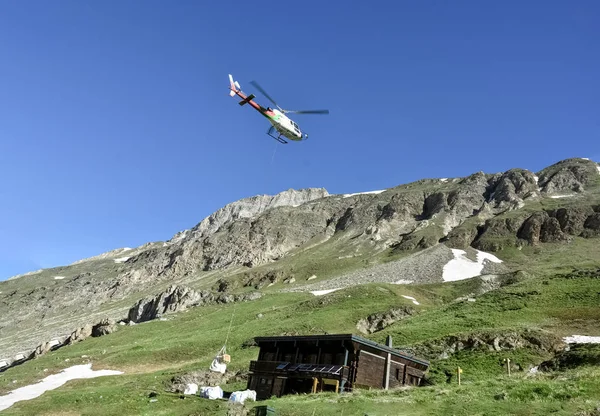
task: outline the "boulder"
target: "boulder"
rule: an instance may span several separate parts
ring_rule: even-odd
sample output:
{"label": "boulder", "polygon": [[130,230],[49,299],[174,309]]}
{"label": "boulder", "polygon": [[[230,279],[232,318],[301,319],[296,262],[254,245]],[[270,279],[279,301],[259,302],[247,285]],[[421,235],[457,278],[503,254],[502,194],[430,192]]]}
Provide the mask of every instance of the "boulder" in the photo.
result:
{"label": "boulder", "polygon": [[395,308],[383,313],[378,313],[372,314],[367,317],[362,319],[357,323],[356,328],[361,332],[365,334],[371,334],[384,329],[388,326],[398,321],[414,314],[415,310],[411,307],[406,306],[401,308]]}
{"label": "boulder", "polygon": [[82,341],[86,339],[92,335],[92,324],[87,324],[82,327],[76,330],[69,336],[65,342],[66,345],[71,345],[78,342]]}
{"label": "boulder", "polygon": [[107,318],[106,318],[101,321],[92,327],[92,337],[97,337],[105,335],[112,333],[116,331],[118,327],[115,321]]}

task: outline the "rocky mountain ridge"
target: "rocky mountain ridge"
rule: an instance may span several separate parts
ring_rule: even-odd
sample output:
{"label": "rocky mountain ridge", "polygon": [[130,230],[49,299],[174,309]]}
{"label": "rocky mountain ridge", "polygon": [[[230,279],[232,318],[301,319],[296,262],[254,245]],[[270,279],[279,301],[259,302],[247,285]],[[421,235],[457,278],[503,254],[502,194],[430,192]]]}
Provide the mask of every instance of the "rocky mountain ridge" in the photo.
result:
{"label": "rocky mountain ridge", "polygon": [[[120,249],[64,267],[41,271],[5,282],[0,282],[0,357],[10,356],[93,321],[121,316],[130,305],[122,302],[141,298],[158,287],[184,281],[201,287],[206,276],[216,273],[227,275],[236,271],[271,264],[291,256],[301,259],[305,249],[314,248],[326,252],[368,256],[388,250],[411,253],[441,245],[453,248],[474,248],[486,251],[496,251],[508,245],[520,245],[569,240],[574,237],[595,238],[600,232],[600,167],[595,162],[583,159],[567,159],[535,173],[524,169],[511,169],[503,173],[489,174],[478,172],[463,178],[445,179],[426,179],[377,192],[346,195],[331,195],[324,189],[289,190],[277,195],[251,197],[227,205],[188,230],[178,233],[170,241],[149,243],[134,249]],[[414,284],[431,277],[425,270],[421,276],[414,276]],[[294,285],[298,286],[307,279],[298,279]]]}

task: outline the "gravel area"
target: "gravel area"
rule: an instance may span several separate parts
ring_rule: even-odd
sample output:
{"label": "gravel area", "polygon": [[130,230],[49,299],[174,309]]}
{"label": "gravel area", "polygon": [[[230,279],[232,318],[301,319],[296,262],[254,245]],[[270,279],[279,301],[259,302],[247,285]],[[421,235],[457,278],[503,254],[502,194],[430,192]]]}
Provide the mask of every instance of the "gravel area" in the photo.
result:
{"label": "gravel area", "polygon": [[[285,292],[298,292],[328,290],[343,288],[370,283],[385,283],[418,284],[443,282],[443,267],[455,257],[451,249],[442,243],[408,257],[395,261],[374,266],[370,268],[358,270],[347,274],[320,282],[316,282],[297,287],[281,290]],[[503,272],[507,270],[504,265],[486,261],[482,274]]]}

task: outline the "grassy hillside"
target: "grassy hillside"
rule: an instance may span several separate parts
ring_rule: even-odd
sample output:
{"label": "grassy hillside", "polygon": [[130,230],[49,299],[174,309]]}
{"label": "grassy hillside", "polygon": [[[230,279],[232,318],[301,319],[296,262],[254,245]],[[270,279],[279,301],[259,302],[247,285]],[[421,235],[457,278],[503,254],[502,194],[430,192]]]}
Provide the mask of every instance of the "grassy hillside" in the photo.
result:
{"label": "grassy hillside", "polygon": [[[238,293],[258,289],[265,295],[254,302],[201,306],[163,319],[132,326],[119,326],[117,332],[64,347],[0,373],[0,396],[76,364],[93,363],[93,368],[121,370],[123,375],[71,382],[36,399],[18,403],[2,413],[9,415],[233,415],[225,401],[211,401],[169,392],[173,379],[200,370],[208,370],[212,358],[225,342],[232,357],[229,371],[243,376],[220,386],[226,391],[245,389],[243,374],[259,351],[250,342],[256,336],[288,334],[359,333],[356,323],[371,314],[405,306],[413,308],[413,314],[367,337],[382,343],[391,334],[395,346],[431,360],[426,386],[388,391],[355,391],[341,395],[325,394],[290,396],[246,405],[246,409],[269,403],[281,415],[429,415],[470,414],[561,415],[600,416],[600,345],[584,351],[574,347],[568,357],[561,356],[562,337],[569,335],[600,335],[600,246],[598,238],[598,204],[600,200],[600,176],[596,164],[575,160],[538,172],[540,187],[555,190],[545,196],[525,197],[527,190],[538,189],[532,176],[513,172],[505,177],[474,175],[464,181],[425,180],[401,186],[376,198],[358,195],[345,199],[331,197],[323,208],[339,233],[324,229],[298,247],[291,244],[294,232],[278,242],[287,248],[276,261],[249,268],[227,257],[237,255],[238,245],[261,253],[270,246],[249,239],[248,234],[274,231],[292,215],[291,207],[274,212],[272,224],[265,218],[257,230],[249,226],[213,242],[213,251],[198,251],[199,241],[178,250],[159,248],[125,264],[107,258],[51,270],[1,283],[5,311],[22,310],[11,320],[8,312],[0,317],[1,345],[15,348],[20,338],[64,335],[91,319],[96,322],[108,314],[121,317],[140,297],[157,294],[173,283],[197,289],[211,289],[228,284],[227,293]],[[451,231],[448,244],[453,247],[474,247],[493,252],[504,264],[485,272],[506,274],[438,284],[441,268],[453,257],[449,249],[436,245],[447,219],[455,215],[467,220]],[[569,221],[578,222],[580,230],[573,233],[547,216],[550,211],[559,207],[588,209],[586,214],[570,211]],[[492,190],[498,198],[485,201],[518,203],[519,209],[471,216]],[[320,288],[336,287],[340,281],[356,285],[319,297],[298,290],[307,284],[318,284]],[[195,268],[207,253],[232,265],[223,269]],[[423,220],[416,231],[405,235],[394,214],[404,221]],[[422,284],[402,285],[369,282],[402,280],[415,274]],[[305,210],[306,220],[294,231],[300,233],[318,217]],[[543,371],[529,371],[544,362],[554,363]],[[456,368],[463,368],[462,385],[457,385]],[[505,359],[511,359],[512,375],[506,375]],[[524,221],[534,213],[539,214],[526,228]],[[570,195],[585,184],[585,192]],[[551,238],[540,238],[543,228]],[[217,250],[223,243],[232,250]],[[492,188],[485,184],[497,180]]]}
{"label": "grassy hillside", "polygon": [[[600,277],[593,272],[565,275],[530,277],[526,275],[507,286],[478,296],[474,302],[454,300],[477,289],[478,279],[448,283],[413,286],[374,284],[342,290],[320,297],[302,293],[271,293],[254,302],[199,307],[161,321],[122,327],[114,334],[89,339],[70,347],[66,347],[0,373],[0,394],[34,382],[65,367],[91,361],[94,369],[112,369],[124,371],[124,375],[71,382],[32,401],[19,402],[2,413],[8,415],[34,415],[78,414],[227,415],[227,404],[188,396],[183,399],[166,389],[172,377],[200,369],[207,369],[213,356],[225,342],[231,321],[232,326],[227,345],[232,358],[229,371],[246,370],[250,360],[255,359],[258,351],[255,347],[242,348],[243,343],[254,336],[280,334],[285,332],[314,333],[357,333],[356,322],[371,313],[385,311],[392,307],[406,305],[414,307],[419,313],[370,336],[373,340],[382,341],[391,333],[395,344],[409,346],[436,340],[448,335],[520,328],[538,328],[564,335],[579,334],[600,335]],[[383,392],[365,391],[337,396],[326,394],[286,397],[267,401],[283,415],[320,415],[477,414],[575,414],[582,411],[590,412],[600,405],[600,370],[596,367],[581,367],[564,371],[529,375],[527,369],[549,358],[549,354],[528,348],[494,352],[462,351],[445,359],[433,359],[431,375],[434,386]],[[451,373],[456,366],[463,367],[462,385],[457,387],[455,377],[447,384],[444,371]],[[502,366],[503,358],[509,358],[520,366],[508,379]],[[226,391],[246,388],[243,382],[221,386]],[[401,295],[415,297],[421,305],[416,305]],[[156,391],[155,402],[148,396]],[[264,403],[248,403],[249,407]]]}

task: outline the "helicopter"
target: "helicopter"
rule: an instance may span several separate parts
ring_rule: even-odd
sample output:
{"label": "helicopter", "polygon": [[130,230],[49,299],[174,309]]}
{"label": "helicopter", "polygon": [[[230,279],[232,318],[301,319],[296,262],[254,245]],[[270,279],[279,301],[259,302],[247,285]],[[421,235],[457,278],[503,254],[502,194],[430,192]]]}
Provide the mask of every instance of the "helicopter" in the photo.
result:
{"label": "helicopter", "polygon": [[278,108],[264,107],[254,101],[255,95],[253,94],[247,95],[242,91],[239,83],[233,79],[233,75],[229,74],[230,88],[229,96],[234,97],[236,95],[242,99],[239,103],[240,106],[249,104],[267,118],[271,124],[270,128],[268,129],[267,134],[279,142],[285,144],[289,143],[285,139],[296,141],[308,140],[308,134],[302,132],[298,124],[285,115],[286,113],[307,114],[329,114],[329,110],[285,110],[280,107],[257,82],[251,80],[251,84],[255,87]]}

